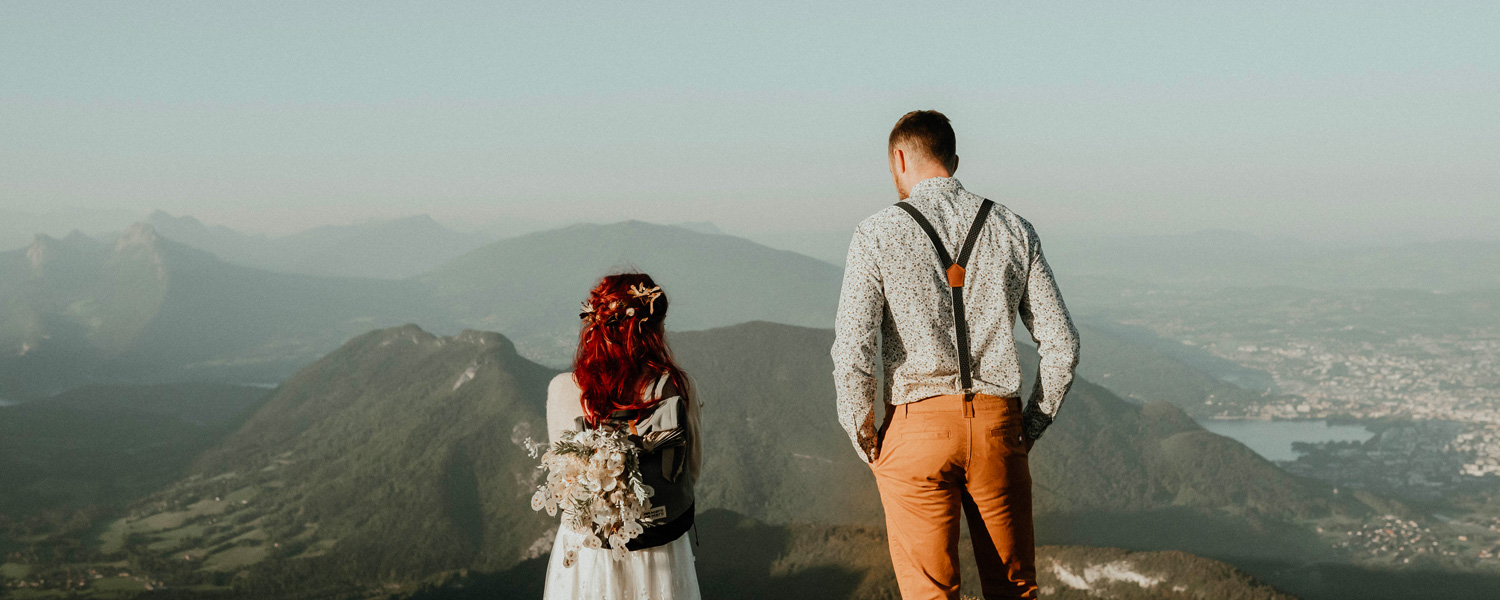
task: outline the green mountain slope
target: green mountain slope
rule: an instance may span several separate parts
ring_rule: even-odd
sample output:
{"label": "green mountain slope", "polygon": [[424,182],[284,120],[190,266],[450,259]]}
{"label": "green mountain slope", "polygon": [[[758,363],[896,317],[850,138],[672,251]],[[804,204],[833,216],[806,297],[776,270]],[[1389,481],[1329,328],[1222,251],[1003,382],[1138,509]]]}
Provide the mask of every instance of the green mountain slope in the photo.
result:
{"label": "green mountain slope", "polygon": [[196,461],[193,475],[136,505],[129,515],[109,525],[101,539],[105,552],[133,552],[132,545],[192,558],[179,577],[188,581],[223,582],[222,576],[257,564],[245,586],[268,595],[350,580],[368,582],[461,568],[500,569],[535,554],[531,547],[554,523],[530,509],[529,500],[539,471],[520,443],[527,437],[544,438],[543,401],[552,372],[518,356],[509,341],[497,334],[469,331],[443,339],[410,325],[360,335],[288,380],[236,432]]}

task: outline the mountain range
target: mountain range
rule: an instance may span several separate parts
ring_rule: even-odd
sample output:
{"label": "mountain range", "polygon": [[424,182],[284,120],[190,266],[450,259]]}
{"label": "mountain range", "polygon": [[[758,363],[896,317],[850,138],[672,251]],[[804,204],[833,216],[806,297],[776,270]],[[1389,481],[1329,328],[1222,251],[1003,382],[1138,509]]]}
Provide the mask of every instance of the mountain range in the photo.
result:
{"label": "mountain range", "polygon": [[[506,337],[476,330],[442,338],[409,325],[361,334],[286,381],[218,445],[200,455],[187,476],[134,503],[126,514],[107,525],[98,541],[100,557],[183,556],[167,573],[178,582],[264,595],[335,593],[353,581],[411,589],[439,573],[505,573],[526,568],[549,550],[555,520],[529,510],[528,500],[539,473],[523,448],[526,438],[542,439],[545,386],[554,371],[522,358]],[[1167,402],[1134,404],[1080,381],[1048,435],[1032,450],[1039,542],[1155,550],[1176,549],[1227,559],[1325,557],[1310,524],[1320,518],[1372,510],[1360,500],[1283,472],[1233,440],[1208,433]],[[728,527],[742,518],[771,537],[824,532],[774,551],[807,562],[798,567],[778,562],[792,573],[811,568],[806,584],[880,590],[884,570],[875,547],[850,541],[879,531],[883,520],[870,473],[856,458],[834,416],[829,331],[760,322],[672,335],[672,342],[703,403],[706,450],[699,508]],[[819,570],[858,548],[876,558],[852,559],[839,574]]]}
{"label": "mountain range", "polygon": [[[520,450],[525,437],[541,438],[544,383],[569,356],[578,301],[598,275],[637,267],[655,275],[672,298],[671,341],[705,404],[705,429],[713,432],[700,493],[706,531],[764,531],[769,582],[873,598],[889,592],[888,565],[810,542],[878,536],[883,520],[869,471],[857,461],[834,416],[829,330],[799,326],[831,323],[841,273],[837,266],[698,228],[629,223],[577,226],[492,242],[403,280],[295,274],[238,265],[137,223],[108,244],[78,233],[59,239],[39,235],[26,249],[0,254],[0,397],[28,401],[0,410],[16,417],[0,433],[0,474],[21,484],[0,495],[0,529],[25,537],[65,531],[76,560],[125,560],[149,566],[163,580],[255,594],[325,593],[382,584],[452,592],[447,583],[517,576],[507,586],[533,585],[524,573],[547,552],[554,522],[526,509],[536,463]],[[1366,494],[1339,494],[1323,484],[1289,475],[1234,441],[1209,433],[1191,421],[1209,399],[1258,398],[1258,374],[1133,330],[1086,324],[1081,379],[1032,459],[1039,538],[1062,556],[1105,545],[1146,553],[1176,550],[1241,564],[1330,560],[1315,530],[1318,522],[1405,509]],[[140,384],[186,379],[283,382],[274,392],[215,384]],[[89,380],[110,383],[53,393]]]}
{"label": "mountain range", "polygon": [[360,331],[416,319],[437,327],[451,327],[451,322],[433,310],[425,292],[411,282],[311,276],[268,271],[226,263],[211,254],[162,237],[151,225],[137,223],[109,244],[77,233],[61,239],[39,234],[29,247],[0,254],[0,394],[12,397],[45,395],[87,382],[140,382],[197,379],[236,381],[278,381]]}
{"label": "mountain range", "polygon": [[27,248],[0,253],[0,398],[41,397],[84,382],[143,382],[191,379],[236,382],[278,382],[359,331],[411,321],[450,335],[466,327],[499,330],[516,340],[525,355],[556,367],[570,362],[578,304],[600,275],[640,268],[656,276],[673,302],[669,326],[677,330],[720,326],[758,319],[819,326],[832,321],[842,272],[838,268],[794,253],[775,250],[730,236],[638,222],[610,225],[584,225],[497,241],[450,260],[418,277],[385,279],[297,274],[242,266],[165,236],[154,225],[138,222],[107,243],[76,232],[62,239],[39,234]]}
{"label": "mountain range", "polygon": [[186,245],[210,252],[226,262],[272,271],[320,276],[401,279],[421,274],[449,260],[494,240],[492,236],[480,233],[460,233],[442,225],[425,215],[344,225],[326,225],[283,236],[273,237],[243,233],[222,225],[210,226],[189,215],[176,216],[157,210],[143,220],[164,236]]}
{"label": "mountain range", "polygon": [[630,270],[650,273],[672,301],[667,326],[676,330],[703,329],[756,320],[767,320],[803,326],[826,326],[834,319],[843,270],[797,253],[776,250],[736,237],[635,221],[606,225],[580,225],[500,240],[451,261],[418,278],[432,289],[437,302],[467,326],[499,331],[515,339],[528,355],[558,367],[570,362],[576,335],[576,309],[600,276]]}

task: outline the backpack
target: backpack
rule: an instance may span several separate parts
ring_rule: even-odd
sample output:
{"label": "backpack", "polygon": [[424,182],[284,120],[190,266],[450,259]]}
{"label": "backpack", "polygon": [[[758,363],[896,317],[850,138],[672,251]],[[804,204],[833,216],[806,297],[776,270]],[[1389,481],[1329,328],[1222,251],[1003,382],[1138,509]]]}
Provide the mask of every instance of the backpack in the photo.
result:
{"label": "backpack", "polygon": [[[628,439],[638,447],[638,464],[643,481],[655,491],[649,500],[653,508],[646,513],[645,531],[627,544],[627,550],[636,550],[664,545],[676,540],[693,525],[694,509],[694,492],[687,469],[692,434],[686,414],[688,399],[678,395],[662,399],[653,407],[642,409],[622,409],[613,412],[600,424],[623,428],[630,432]],[[653,394],[658,395],[668,379],[666,373],[653,387]],[[588,428],[584,417],[576,417],[575,426],[580,431]]]}

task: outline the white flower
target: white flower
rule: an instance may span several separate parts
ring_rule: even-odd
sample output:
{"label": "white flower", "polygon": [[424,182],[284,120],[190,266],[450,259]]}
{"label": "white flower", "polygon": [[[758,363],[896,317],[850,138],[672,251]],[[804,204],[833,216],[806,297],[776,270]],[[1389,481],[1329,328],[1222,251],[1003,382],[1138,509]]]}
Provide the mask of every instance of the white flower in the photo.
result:
{"label": "white flower", "polygon": [[[643,483],[636,461],[638,450],[623,430],[607,427],[599,429],[564,433],[555,447],[542,455],[539,468],[546,470],[545,483],[539,485],[531,500],[533,510],[545,510],[554,517],[560,509],[568,526],[587,533],[582,546],[595,549],[608,547],[611,557],[618,560],[627,556],[624,546],[644,531],[643,514],[651,505],[649,497],[655,492]],[[567,567],[576,561],[577,544],[571,548],[572,554],[563,556]]]}

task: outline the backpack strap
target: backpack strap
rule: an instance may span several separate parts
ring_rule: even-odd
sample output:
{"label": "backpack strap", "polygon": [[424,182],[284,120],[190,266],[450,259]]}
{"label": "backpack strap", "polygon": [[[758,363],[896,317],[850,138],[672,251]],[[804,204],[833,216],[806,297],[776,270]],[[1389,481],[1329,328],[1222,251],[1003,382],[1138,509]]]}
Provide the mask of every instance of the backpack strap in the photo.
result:
{"label": "backpack strap", "polygon": [[969,346],[967,325],[964,311],[963,294],[966,272],[965,268],[975,244],[993,204],[991,200],[985,199],[981,204],[961,249],[957,262],[951,259],[942,240],[932,225],[915,206],[903,201],[896,204],[910,215],[929,237],[937,254],[941,266],[944,270],[950,287],[957,341],[961,385],[966,398],[972,394],[971,352]]}

